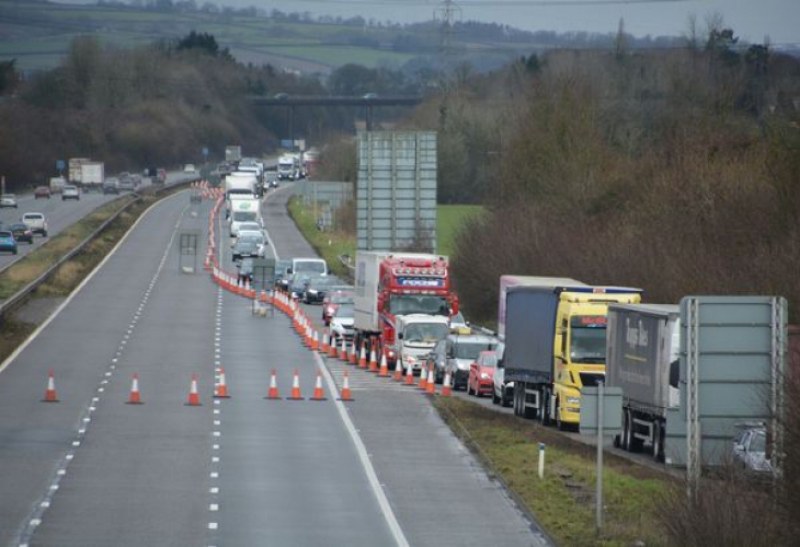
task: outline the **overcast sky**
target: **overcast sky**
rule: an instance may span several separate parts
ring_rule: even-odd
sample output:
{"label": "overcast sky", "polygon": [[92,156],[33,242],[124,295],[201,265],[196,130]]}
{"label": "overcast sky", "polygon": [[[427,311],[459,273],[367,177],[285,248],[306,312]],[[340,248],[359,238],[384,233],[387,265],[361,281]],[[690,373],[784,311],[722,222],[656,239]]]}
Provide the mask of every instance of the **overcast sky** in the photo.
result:
{"label": "overcast sky", "polygon": [[[800,43],[800,0],[494,0],[461,0],[454,3],[461,21],[472,20],[505,24],[526,30],[585,31],[602,33],[615,32],[620,18],[624,18],[625,31],[636,36],[653,35],[685,35],[689,15],[694,14],[702,28],[707,15],[714,13],[721,14],[726,25],[734,29],[736,35],[749,42],[762,43],[767,36],[772,44]],[[254,6],[267,10],[278,9],[285,12],[310,12],[315,15],[328,15],[348,17],[359,15],[381,21],[410,22],[430,20],[445,5],[444,0],[210,0],[213,4],[240,7]],[[72,3],[85,3],[87,0],[60,0]],[[202,6],[206,0],[196,0],[197,6]]]}

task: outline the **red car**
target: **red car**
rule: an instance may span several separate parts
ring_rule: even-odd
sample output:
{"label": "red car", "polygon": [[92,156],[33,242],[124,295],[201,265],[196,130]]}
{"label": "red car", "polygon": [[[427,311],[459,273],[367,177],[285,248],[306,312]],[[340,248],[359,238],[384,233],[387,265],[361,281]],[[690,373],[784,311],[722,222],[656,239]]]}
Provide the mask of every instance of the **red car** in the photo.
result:
{"label": "red car", "polygon": [[353,304],[353,294],[351,291],[343,290],[332,290],[326,294],[322,304],[322,318],[323,322],[326,326],[330,326],[330,320],[338,308],[342,304]]}
{"label": "red car", "polygon": [[483,395],[492,395],[493,391],[493,376],[498,360],[497,355],[495,351],[482,351],[479,355],[477,360],[470,365],[467,387],[467,394],[479,397]]}
{"label": "red car", "polygon": [[35,199],[44,198],[50,199],[51,195],[51,189],[47,186],[37,186],[34,191],[34,195]]}

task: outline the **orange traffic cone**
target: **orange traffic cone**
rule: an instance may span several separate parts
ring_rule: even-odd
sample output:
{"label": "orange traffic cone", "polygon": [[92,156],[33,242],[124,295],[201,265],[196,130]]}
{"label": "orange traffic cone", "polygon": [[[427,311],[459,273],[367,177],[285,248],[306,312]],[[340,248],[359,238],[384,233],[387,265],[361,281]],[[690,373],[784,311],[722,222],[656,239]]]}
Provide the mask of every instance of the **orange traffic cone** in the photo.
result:
{"label": "orange traffic cone", "polygon": [[358,364],[359,368],[366,368],[367,364],[366,349],[366,342],[362,342],[359,358]]}
{"label": "orange traffic cone", "polygon": [[346,340],[342,336],[341,343],[341,344],[338,357],[339,357],[339,359],[346,362],[347,361]]}
{"label": "orange traffic cone", "polygon": [[423,391],[427,389],[427,374],[425,369],[421,367],[420,374],[420,379],[418,383],[418,388]]}
{"label": "orange traffic cone", "polygon": [[321,371],[318,370],[317,374],[315,387],[313,393],[311,400],[318,401],[322,401],[326,400],[326,399],[322,385],[322,378]]}
{"label": "orange traffic cone", "polygon": [[139,389],[138,374],[133,374],[131,388],[129,398],[126,404],[135,404],[133,405],[143,404],[141,400],[140,390]]}
{"label": "orange traffic cone", "polygon": [[323,332],[322,339],[322,344],[319,352],[325,355],[329,354],[330,348],[330,342],[328,334],[329,333]]}
{"label": "orange traffic cone", "polygon": [[303,400],[300,389],[299,382],[299,372],[295,369],[293,378],[293,382],[290,396],[287,400]]}
{"label": "orange traffic cone", "polygon": [[330,340],[330,344],[328,354],[328,356],[332,358],[336,358],[337,356],[337,349],[336,340],[335,336],[331,335]]}
{"label": "orange traffic cone", "polygon": [[376,354],[374,346],[374,341],[370,351],[369,367],[369,370],[377,370],[377,367]]}
{"label": "orange traffic cone", "polygon": [[398,382],[401,382],[403,377],[401,360],[397,359],[394,373],[394,377],[393,379]]}
{"label": "orange traffic cone", "polygon": [[355,338],[353,339],[351,343],[349,358],[349,363],[353,365],[356,365],[358,361]]}
{"label": "orange traffic cone", "polygon": [[413,372],[413,368],[409,365],[406,370],[405,383],[405,385],[409,386],[413,386],[414,384]]}
{"label": "orange traffic cone", "polygon": [[442,386],[441,395],[447,397],[452,396],[451,380],[451,376],[449,370],[447,370],[444,377]]}
{"label": "orange traffic cone", "polygon": [[230,396],[228,393],[226,381],[226,377],[224,369],[220,367],[219,377],[219,381],[215,389],[214,398],[229,398]]}
{"label": "orange traffic cone", "polygon": [[312,348],[313,351],[318,351],[319,349],[319,333],[316,329],[313,331]]}
{"label": "orange traffic cone", "polygon": [[[389,377],[388,365],[385,352],[382,352],[379,372],[377,376],[384,377]],[[401,362],[397,358],[397,363]]]}
{"label": "orange traffic cone", "polygon": [[55,387],[54,378],[54,371],[51,369],[48,374],[48,379],[46,391],[45,396],[42,402],[59,402],[56,391]]}
{"label": "orange traffic cone", "polygon": [[426,393],[432,395],[436,395],[435,378],[433,368],[433,366],[429,366],[427,373],[427,380]]}
{"label": "orange traffic cone", "polygon": [[[276,370],[272,369],[270,380],[270,383],[266,399],[273,400],[277,400],[281,399],[277,385]],[[298,389],[298,395],[299,393],[299,387]]]}
{"label": "orange traffic cone", "polygon": [[190,389],[190,391],[186,405],[189,406],[200,406],[201,404],[198,391],[197,379],[197,375],[193,373]]}
{"label": "orange traffic cone", "polygon": [[353,401],[351,391],[349,385],[349,377],[347,369],[345,369],[344,374],[343,385],[341,390],[340,399],[342,401]]}

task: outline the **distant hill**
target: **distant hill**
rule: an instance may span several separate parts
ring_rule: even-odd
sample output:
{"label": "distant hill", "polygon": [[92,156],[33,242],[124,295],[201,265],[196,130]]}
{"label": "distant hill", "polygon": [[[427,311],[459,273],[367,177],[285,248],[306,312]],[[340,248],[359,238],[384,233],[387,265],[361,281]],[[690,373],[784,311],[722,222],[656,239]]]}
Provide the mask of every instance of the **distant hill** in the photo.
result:
{"label": "distant hill", "polygon": [[[59,4],[35,0],[0,0],[0,60],[17,59],[17,67],[25,73],[55,67],[65,54],[71,39],[77,35],[92,34],[103,43],[125,48],[163,40],[171,41],[194,30],[211,34],[240,61],[258,66],[266,64],[293,71],[325,74],[347,63],[412,71],[468,61],[478,72],[496,68],[519,56],[556,47],[613,47],[615,36],[584,33],[527,32],[500,25],[467,21],[455,23],[446,48],[440,26],[433,22],[407,25],[370,24],[361,17],[348,19],[325,17],[314,18],[307,14],[270,11],[254,8],[219,8],[209,2],[198,8],[189,3],[164,2],[159,9],[133,6],[119,2],[102,2],[92,5]],[[672,37],[638,38],[626,36],[627,47],[680,47],[681,39]]]}

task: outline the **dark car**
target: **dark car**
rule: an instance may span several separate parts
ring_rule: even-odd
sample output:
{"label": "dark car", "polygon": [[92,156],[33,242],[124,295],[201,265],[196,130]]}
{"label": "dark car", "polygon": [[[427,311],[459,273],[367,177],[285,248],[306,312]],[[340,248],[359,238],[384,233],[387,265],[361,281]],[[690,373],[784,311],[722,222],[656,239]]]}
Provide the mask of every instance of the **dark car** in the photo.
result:
{"label": "dark car", "polygon": [[45,198],[50,199],[51,195],[51,189],[47,186],[37,186],[34,191],[34,199]]}
{"label": "dark car", "polygon": [[15,240],[11,231],[3,230],[0,233],[0,251],[10,252],[15,255],[17,254],[17,244]]}
{"label": "dark car", "polygon": [[340,284],[341,282],[333,276],[315,277],[310,277],[310,280],[303,294],[303,299],[306,304],[322,304],[327,293],[331,288]]}
{"label": "dark car", "polygon": [[491,336],[483,334],[465,334],[451,333],[444,339],[439,341],[427,358],[426,367],[430,364],[434,365],[436,382],[441,382],[445,376],[445,372],[450,371],[453,390],[467,387],[470,366],[478,357],[481,351],[488,350],[495,350],[499,341]]}
{"label": "dark car", "polygon": [[253,238],[244,238],[237,241],[233,248],[232,253],[233,260],[237,261],[243,258],[256,257],[259,255],[259,245]]}
{"label": "dark car", "polygon": [[14,223],[7,227],[7,230],[12,232],[13,237],[18,243],[23,241],[32,244],[34,240],[34,236],[33,232],[29,226],[23,223]]}
{"label": "dark car", "polygon": [[276,289],[288,291],[289,282],[291,275],[287,273],[292,264],[292,260],[277,260],[275,268],[275,282],[274,282]]}

